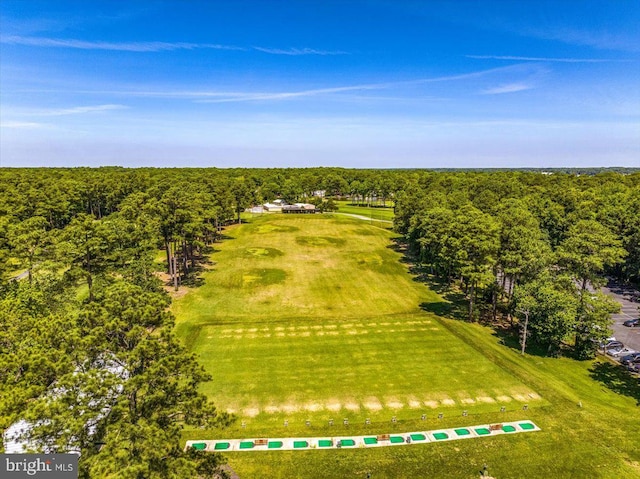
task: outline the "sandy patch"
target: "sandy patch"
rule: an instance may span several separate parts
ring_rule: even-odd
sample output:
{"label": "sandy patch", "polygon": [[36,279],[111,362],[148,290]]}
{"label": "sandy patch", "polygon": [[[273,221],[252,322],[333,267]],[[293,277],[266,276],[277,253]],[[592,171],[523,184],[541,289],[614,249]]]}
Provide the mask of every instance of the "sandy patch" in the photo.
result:
{"label": "sandy patch", "polygon": [[377,325],[377,323],[370,323],[366,325],[366,326],[370,328],[372,327],[376,327]]}
{"label": "sandy patch", "polygon": [[328,329],[336,329],[337,327],[338,326],[333,324],[331,325],[325,325],[325,328]]}
{"label": "sandy patch", "polygon": [[462,404],[469,405],[473,404],[476,402],[475,399],[471,398],[462,398],[460,401]]}
{"label": "sandy patch", "polygon": [[324,336],[325,334],[325,332],[323,331],[317,331],[316,334],[318,336]]}
{"label": "sandy patch", "polygon": [[354,329],[352,329],[345,332],[348,335],[357,335],[358,333],[358,331]]}
{"label": "sandy patch", "polygon": [[541,396],[534,392],[532,392],[528,394],[528,397],[531,399],[538,400],[536,399],[541,399]]}
{"label": "sandy patch", "polygon": [[403,403],[396,398],[390,398],[385,401],[388,408],[395,409],[400,409],[404,407],[404,403]]}
{"label": "sandy patch", "polygon": [[437,408],[439,405],[438,401],[432,400],[426,400],[428,401],[424,401],[424,405],[431,408]]}
{"label": "sandy patch", "polygon": [[346,323],[341,325],[342,328],[351,328],[355,325],[351,323]]}
{"label": "sandy patch", "polygon": [[326,334],[329,335],[336,336],[340,334],[338,331],[327,331]]}
{"label": "sandy patch", "polygon": [[241,334],[244,333],[244,329],[236,329],[233,331],[237,334]]}
{"label": "sandy patch", "polygon": [[312,329],[317,330],[323,329],[322,328],[322,326],[320,325],[315,325],[311,326]]}
{"label": "sandy patch", "polygon": [[306,411],[315,412],[320,410],[323,408],[322,404],[314,402],[312,403],[307,403],[304,407],[304,408]]}
{"label": "sandy patch", "polygon": [[243,415],[247,416],[248,417],[256,417],[260,412],[261,411],[257,408],[246,408],[244,409],[243,410]]}
{"label": "sandy patch", "polygon": [[512,397],[516,400],[521,402],[525,402],[528,400],[524,395],[518,394],[513,394]]}
{"label": "sandy patch", "polygon": [[454,400],[449,398],[445,398],[447,399],[443,399],[440,401],[442,405],[447,406],[453,406],[456,404]]}
{"label": "sandy patch", "polygon": [[276,326],[275,331],[284,331],[285,328],[283,327],[277,327]]}
{"label": "sandy patch", "polygon": [[284,337],[285,335],[285,333],[281,332],[276,333],[276,336],[279,337]]}
{"label": "sandy patch", "polygon": [[280,408],[276,406],[268,406],[264,408],[264,411],[269,414],[274,414],[280,412]]}
{"label": "sandy patch", "polygon": [[300,336],[303,337],[309,337],[311,334],[312,333],[308,331],[304,331],[300,333]]}
{"label": "sandy patch", "polygon": [[281,410],[286,413],[293,413],[299,411],[300,407],[293,403],[288,403],[281,406]]}
{"label": "sandy patch", "polygon": [[245,337],[248,339],[255,339],[259,336],[256,334],[249,334]]}
{"label": "sandy patch", "polygon": [[428,328],[429,330],[434,331],[439,331],[439,328],[435,327],[430,327],[432,328]]}
{"label": "sandy patch", "polygon": [[511,402],[512,400],[513,399],[509,396],[501,395],[502,396],[497,396],[496,398],[498,402]]}
{"label": "sandy patch", "polygon": [[375,397],[368,397],[370,398],[366,398],[366,399],[363,403],[364,408],[371,411],[378,411],[382,409],[383,407],[379,400]]}
{"label": "sandy patch", "polygon": [[341,403],[336,400],[330,400],[326,405],[326,409],[330,410],[328,411],[336,412],[340,410],[341,408]]}
{"label": "sandy patch", "polygon": [[493,398],[488,396],[479,396],[481,397],[477,397],[476,399],[478,402],[487,403],[494,403],[497,401]]}
{"label": "sandy patch", "polygon": [[360,406],[357,403],[353,402],[348,402],[344,404],[344,408],[348,410],[353,412],[357,412],[360,410]]}
{"label": "sandy patch", "polygon": [[247,332],[252,333],[256,333],[258,330],[258,328],[251,328],[247,330]]}
{"label": "sandy patch", "polygon": [[422,407],[422,403],[413,396],[409,396],[407,399],[407,401],[409,408],[416,409],[420,408]]}
{"label": "sandy patch", "polygon": [[382,322],[378,324],[381,326],[388,326],[392,323],[388,322]]}
{"label": "sandy patch", "polygon": [[233,337],[235,338],[234,339],[238,340],[242,340],[244,336],[242,335],[237,335]]}

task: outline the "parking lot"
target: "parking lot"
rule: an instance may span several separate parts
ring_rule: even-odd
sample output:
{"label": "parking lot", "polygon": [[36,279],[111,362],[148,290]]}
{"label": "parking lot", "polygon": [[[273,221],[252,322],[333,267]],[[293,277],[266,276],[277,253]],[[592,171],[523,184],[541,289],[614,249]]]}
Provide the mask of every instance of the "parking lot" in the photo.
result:
{"label": "parking lot", "polygon": [[613,336],[630,348],[640,351],[640,327],[633,328],[625,327],[622,323],[629,319],[638,318],[640,314],[638,310],[640,303],[630,300],[637,291],[627,286],[620,285],[620,284],[610,280],[606,287],[603,287],[603,291],[612,297],[621,304],[621,311],[613,316],[614,323],[612,327],[613,331]]}

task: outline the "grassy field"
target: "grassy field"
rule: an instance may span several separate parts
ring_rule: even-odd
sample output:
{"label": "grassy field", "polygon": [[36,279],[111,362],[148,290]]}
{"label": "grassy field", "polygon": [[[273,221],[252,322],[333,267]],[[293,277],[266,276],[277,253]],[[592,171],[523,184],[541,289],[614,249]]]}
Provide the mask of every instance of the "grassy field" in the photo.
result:
{"label": "grassy field", "polygon": [[357,206],[350,201],[337,201],[338,209],[339,213],[355,214],[367,217],[373,220],[388,221],[392,221],[394,216],[393,207],[389,206],[385,207],[379,207]]}
{"label": "grassy field", "polygon": [[541,433],[450,443],[355,451],[330,451],[229,454],[230,464],[242,478],[277,477],[364,477],[368,471],[375,477],[475,477],[485,461],[495,477],[640,477],[637,433],[640,429],[639,390],[606,364],[518,355],[487,328],[443,318],[427,311],[439,311],[445,302],[422,283],[414,281],[393,245],[391,232],[341,215],[293,216],[265,215],[227,230],[228,237],[211,257],[215,265],[204,275],[204,283],[174,303],[178,333],[215,379],[202,388],[223,409],[234,411],[240,420],[225,431],[187,431],[184,438],[309,436],[412,431],[529,418],[543,428]]}

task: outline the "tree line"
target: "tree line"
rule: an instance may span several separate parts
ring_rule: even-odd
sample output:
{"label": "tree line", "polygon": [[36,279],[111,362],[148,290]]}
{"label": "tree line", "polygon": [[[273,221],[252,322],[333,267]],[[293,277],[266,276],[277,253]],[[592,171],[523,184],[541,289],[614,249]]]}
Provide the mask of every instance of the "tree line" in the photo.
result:
{"label": "tree line", "polygon": [[[290,202],[313,201],[319,206],[331,210],[331,198],[348,198],[360,205],[395,205],[395,226],[423,268],[467,294],[469,320],[503,317],[512,322],[527,310],[532,341],[547,347],[550,354],[568,342],[580,357],[593,353],[593,341],[606,335],[613,304],[597,290],[607,274],[640,282],[640,175],[608,172],[585,176],[562,173],[543,175],[537,172],[438,172],[419,170],[356,170],[336,168],[286,169],[112,169],[0,169],[0,430],[23,418],[33,425],[25,434],[36,447],[62,451],[81,450],[80,477],[164,478],[206,477],[219,473],[219,456],[180,449],[180,431],[183,426],[219,427],[233,420],[197,392],[199,384],[210,378],[174,337],[166,284],[176,288],[190,279],[213,246],[224,237],[223,227],[241,219],[241,213],[249,206],[280,198]],[[324,191],[325,199],[313,198],[316,191]],[[24,271],[22,280],[11,279]]]}
{"label": "tree line", "polygon": [[470,322],[485,318],[496,320],[503,317],[513,325],[514,316],[521,320],[528,319],[528,337],[552,355],[568,344],[579,358],[593,357],[598,342],[610,335],[610,316],[618,309],[617,304],[599,290],[609,275],[621,280],[639,282],[640,275],[640,174],[626,175],[607,172],[591,176],[561,174],[545,175],[537,173],[512,171],[489,173],[470,172],[438,173],[427,172],[415,173],[396,199],[395,229],[403,235],[415,259],[430,273],[463,291],[468,303],[467,317]]}
{"label": "tree line", "polygon": [[[374,173],[331,169],[293,170],[262,170],[78,168],[74,169],[0,169],[0,429],[4,430],[22,419],[30,424],[17,439],[40,451],[80,451],[80,477],[157,478],[210,477],[221,474],[219,455],[180,449],[181,428],[186,425],[207,428],[226,426],[233,418],[218,410],[198,390],[198,384],[211,379],[173,335],[174,318],[168,310],[167,282],[176,288],[189,279],[215,243],[222,238],[224,226],[237,221],[246,207],[279,198],[292,202],[312,201],[322,209],[335,209],[331,196],[345,196],[355,178],[362,184]],[[373,197],[377,183],[371,180],[364,194]],[[164,259],[164,274],[158,274],[158,252]],[[317,189],[327,192],[328,199],[312,198]]]}

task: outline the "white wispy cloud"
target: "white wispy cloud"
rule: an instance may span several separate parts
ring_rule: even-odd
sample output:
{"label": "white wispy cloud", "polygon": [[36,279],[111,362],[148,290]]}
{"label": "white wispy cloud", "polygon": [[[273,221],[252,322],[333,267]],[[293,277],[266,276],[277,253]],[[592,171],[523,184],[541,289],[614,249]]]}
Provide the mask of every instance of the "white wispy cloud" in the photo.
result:
{"label": "white wispy cloud", "polygon": [[518,61],[548,62],[573,63],[594,63],[617,62],[627,62],[632,60],[601,59],[589,58],[567,58],[545,57],[512,56],[486,55],[464,55],[468,58],[477,59],[491,59],[495,60]]}
{"label": "white wispy cloud", "polygon": [[0,123],[0,128],[24,129],[28,129],[39,128],[45,125],[35,122],[13,121],[6,121]]}
{"label": "white wispy cloud", "polygon": [[499,95],[503,93],[514,93],[518,91],[530,90],[535,87],[531,84],[525,83],[508,83],[506,84],[497,86],[497,87],[483,89],[481,93],[484,95]]}
{"label": "white wispy cloud", "polygon": [[518,65],[503,67],[455,75],[388,82],[372,83],[324,88],[310,89],[298,91],[284,92],[241,92],[243,93],[202,92],[198,95],[202,98],[199,102],[206,103],[219,103],[253,101],[272,100],[282,100],[294,98],[316,96],[326,94],[340,93],[357,91],[380,90],[401,86],[407,86],[450,81],[458,81],[476,78],[495,73],[510,71],[518,69]]}
{"label": "white wispy cloud", "polygon": [[13,35],[4,35],[0,37],[0,43],[40,47],[75,48],[73,49],[94,50],[125,51],[132,52],[154,52],[183,50],[206,49],[233,50],[247,50],[244,48],[235,46],[206,43],[172,42],[118,42],[90,41],[74,39],[66,39],[39,37],[32,37]]}
{"label": "white wispy cloud", "polygon": [[124,105],[114,104],[102,104],[104,105],[82,106],[74,107],[70,108],[54,109],[35,111],[31,113],[36,116],[61,116],[81,114],[108,111],[127,109],[128,107]]}
{"label": "white wispy cloud", "polygon": [[587,46],[603,50],[614,50],[636,52],[640,52],[640,44],[636,35],[631,35],[624,32],[591,31],[579,29],[564,28],[554,28],[542,30],[525,30],[524,33],[533,36],[544,39],[560,41],[564,43],[575,45]]}
{"label": "white wispy cloud", "polygon": [[337,51],[321,50],[309,48],[291,48],[287,49],[271,48],[255,46],[252,49],[269,54],[294,56],[309,55],[332,56],[333,55],[345,55],[350,53],[343,51]]}
{"label": "white wispy cloud", "polygon": [[507,93],[511,93],[528,90],[535,87],[531,84],[523,83],[510,83],[508,84],[500,85],[496,87],[489,88],[482,90],[481,94],[489,95],[502,94]]}
{"label": "white wispy cloud", "polygon": [[253,50],[268,54],[293,56],[314,55],[324,56],[349,54],[348,52],[336,50],[325,50],[309,48],[289,48],[285,49],[256,46],[249,48],[239,46],[210,43],[175,42],[148,41],[136,42],[119,42],[91,41],[76,39],[68,39],[28,36],[13,35],[1,35],[0,43],[25,46],[59,48],[67,48],[87,50],[123,51],[132,52],[155,52],[206,49],[245,51]]}

